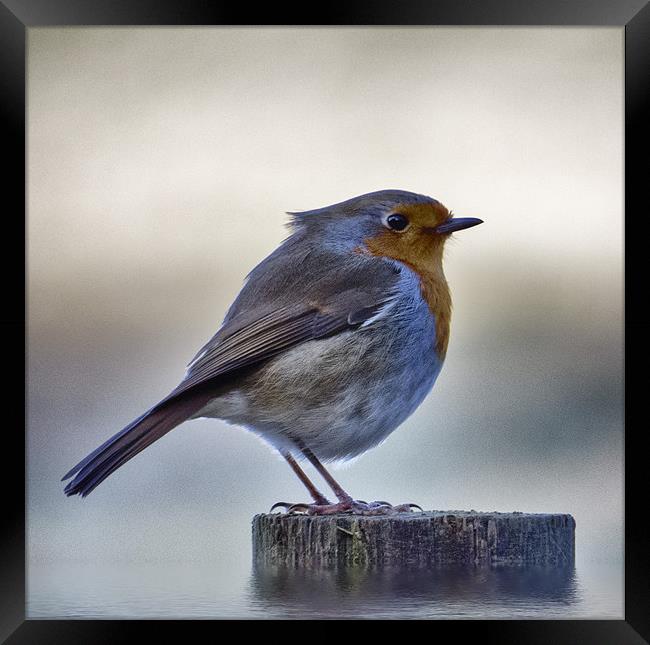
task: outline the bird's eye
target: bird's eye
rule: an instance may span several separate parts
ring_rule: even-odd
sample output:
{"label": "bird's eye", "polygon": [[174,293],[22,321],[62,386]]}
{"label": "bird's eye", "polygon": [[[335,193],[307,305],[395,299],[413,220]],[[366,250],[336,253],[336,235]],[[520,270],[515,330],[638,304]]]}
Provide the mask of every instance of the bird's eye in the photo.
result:
{"label": "bird's eye", "polygon": [[387,227],[395,231],[401,232],[405,230],[408,226],[409,222],[407,217],[401,214],[397,213],[393,213],[386,218],[385,222]]}

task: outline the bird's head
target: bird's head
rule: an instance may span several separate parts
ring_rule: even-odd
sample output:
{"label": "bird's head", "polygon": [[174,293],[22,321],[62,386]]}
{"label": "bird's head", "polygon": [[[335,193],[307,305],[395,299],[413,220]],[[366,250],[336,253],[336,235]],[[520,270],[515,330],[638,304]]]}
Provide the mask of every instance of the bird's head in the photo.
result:
{"label": "bird's head", "polygon": [[400,190],[384,190],[358,196],[340,203],[310,211],[289,213],[294,217],[294,222],[308,237],[327,247],[386,257],[403,262],[418,270],[431,270],[437,265],[442,265],[442,253],[445,241],[455,232],[480,224],[482,220],[475,218],[457,218],[443,205],[431,197]]}

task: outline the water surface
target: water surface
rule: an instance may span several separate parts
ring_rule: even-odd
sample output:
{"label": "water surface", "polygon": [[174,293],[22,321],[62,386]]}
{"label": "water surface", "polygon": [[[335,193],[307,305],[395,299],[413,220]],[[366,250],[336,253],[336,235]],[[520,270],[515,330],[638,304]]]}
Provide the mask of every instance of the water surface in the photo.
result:
{"label": "water surface", "polygon": [[28,578],[28,617],[33,618],[340,618],[491,618],[499,619],[623,618],[623,569],[619,564],[583,563],[570,568],[504,567],[495,568],[458,566],[431,570],[396,570],[370,571],[354,568],[337,571],[292,570],[280,567],[226,566],[222,562],[160,564],[124,563],[106,565],[61,562],[54,565],[31,565]]}

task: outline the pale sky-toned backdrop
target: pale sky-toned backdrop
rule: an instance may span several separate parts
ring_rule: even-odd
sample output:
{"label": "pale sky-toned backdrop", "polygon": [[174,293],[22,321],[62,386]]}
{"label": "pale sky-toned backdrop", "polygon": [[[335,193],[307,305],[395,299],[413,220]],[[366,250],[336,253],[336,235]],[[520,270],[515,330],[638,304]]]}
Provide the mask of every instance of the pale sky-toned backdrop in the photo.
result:
{"label": "pale sky-toned backdrop", "polygon": [[[28,555],[30,567],[58,563],[219,561],[225,577],[250,565],[249,519],[279,500],[304,500],[307,496],[288,466],[250,433],[211,419],[188,422],[123,466],[86,499],[64,497],[59,477],[80,459],[175,387],[194,352],[215,332],[248,271],[285,238],[286,211],[315,208],[373,190],[396,188],[429,194],[461,216],[479,216],[486,224],[458,234],[447,250],[445,267],[455,305],[447,362],[430,397],[384,444],[336,472],[344,486],[359,498],[417,502],[425,508],[573,513],[577,523],[578,558],[616,561],[622,559],[623,493],[623,272],[623,30],[616,28],[31,28],[28,33]],[[37,592],[43,578],[31,576],[28,592]]]}

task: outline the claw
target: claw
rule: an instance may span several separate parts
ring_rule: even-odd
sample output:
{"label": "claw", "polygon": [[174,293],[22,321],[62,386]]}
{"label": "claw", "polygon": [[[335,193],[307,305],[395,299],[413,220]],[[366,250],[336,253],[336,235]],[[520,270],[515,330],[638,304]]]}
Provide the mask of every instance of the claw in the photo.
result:
{"label": "claw", "polygon": [[379,500],[369,503],[362,500],[345,500],[335,504],[330,503],[324,504],[297,503],[291,504],[287,502],[278,502],[273,505],[269,512],[273,512],[277,508],[284,508],[287,515],[301,514],[304,515],[329,515],[340,514],[371,515],[391,515],[397,513],[405,513],[410,512],[414,509],[424,512],[419,505],[411,503],[403,504],[394,506],[385,501]]}
{"label": "claw", "polygon": [[422,508],[416,504],[410,503],[406,503],[408,504],[403,504],[393,507],[394,510],[399,513],[404,512],[412,512],[411,510],[412,508],[416,508],[420,510],[422,512],[424,512]]}
{"label": "claw", "polygon": [[291,505],[291,504],[287,502],[277,502],[270,508],[269,513],[271,513],[277,508],[283,507],[287,510]]}

